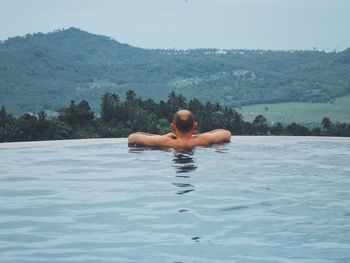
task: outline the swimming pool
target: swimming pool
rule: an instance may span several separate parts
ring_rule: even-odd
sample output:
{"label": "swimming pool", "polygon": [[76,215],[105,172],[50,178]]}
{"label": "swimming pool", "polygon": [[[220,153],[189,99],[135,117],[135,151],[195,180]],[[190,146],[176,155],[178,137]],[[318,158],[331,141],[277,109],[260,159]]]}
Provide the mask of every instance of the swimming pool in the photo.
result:
{"label": "swimming pool", "polygon": [[97,140],[93,141],[14,144],[3,144],[0,152],[0,262],[85,262],[226,262],[350,262],[350,139],[259,137],[234,137],[231,143],[196,149],[189,152],[177,152],[173,150],[160,150],[128,148],[124,140]]}

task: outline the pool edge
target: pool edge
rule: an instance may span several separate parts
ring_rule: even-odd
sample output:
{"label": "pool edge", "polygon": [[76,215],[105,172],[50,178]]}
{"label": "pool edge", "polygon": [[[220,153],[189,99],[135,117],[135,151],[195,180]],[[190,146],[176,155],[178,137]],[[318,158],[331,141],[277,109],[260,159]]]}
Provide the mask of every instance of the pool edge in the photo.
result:
{"label": "pool edge", "polygon": [[[39,147],[63,147],[68,146],[87,145],[110,144],[127,144],[127,138],[95,138],[93,139],[81,139],[63,140],[41,141],[17,142],[10,142],[0,143],[0,150],[9,149],[36,148]],[[255,142],[264,141],[327,141],[350,142],[350,137],[334,137],[318,136],[320,137],[312,136],[233,136],[230,142],[241,141],[257,141]]]}
{"label": "pool edge", "polygon": [[98,138],[96,139],[82,139],[62,140],[40,141],[15,142],[12,142],[0,143],[0,150],[5,149],[18,149],[26,148],[49,147],[61,147],[70,146],[87,145],[110,144],[126,144],[127,142],[127,138]]}

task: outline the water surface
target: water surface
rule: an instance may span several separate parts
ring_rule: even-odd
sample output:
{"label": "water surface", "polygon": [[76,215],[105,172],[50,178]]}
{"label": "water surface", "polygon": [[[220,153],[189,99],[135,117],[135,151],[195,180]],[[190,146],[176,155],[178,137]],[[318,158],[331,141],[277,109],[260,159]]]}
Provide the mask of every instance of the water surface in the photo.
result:
{"label": "water surface", "polygon": [[279,262],[350,262],[350,141],[278,140],[274,141],[233,139],[232,143],[185,151],[146,149],[128,147],[124,144],[82,145],[67,147],[55,147],[0,150],[0,262],[8,263],[17,262],[177,262],[264,262],[268,263]]}

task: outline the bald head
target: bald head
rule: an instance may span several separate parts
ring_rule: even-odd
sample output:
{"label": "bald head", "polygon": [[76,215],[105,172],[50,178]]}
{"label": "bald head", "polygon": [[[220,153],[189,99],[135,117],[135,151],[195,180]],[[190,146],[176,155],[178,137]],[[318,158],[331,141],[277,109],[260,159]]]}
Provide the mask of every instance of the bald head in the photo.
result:
{"label": "bald head", "polygon": [[173,122],[176,127],[180,132],[185,133],[190,132],[192,129],[194,125],[195,121],[193,113],[187,110],[178,110],[180,111],[176,112],[173,118]]}

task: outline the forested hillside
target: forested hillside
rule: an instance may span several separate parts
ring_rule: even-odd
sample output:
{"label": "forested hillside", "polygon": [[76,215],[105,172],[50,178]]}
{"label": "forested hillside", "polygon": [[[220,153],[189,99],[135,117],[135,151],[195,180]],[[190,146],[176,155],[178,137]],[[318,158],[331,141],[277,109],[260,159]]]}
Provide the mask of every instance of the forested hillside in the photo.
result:
{"label": "forested hillside", "polygon": [[73,99],[78,101],[84,99],[89,101],[93,110],[98,111],[101,95],[107,92],[114,92],[122,97],[127,90],[131,89],[144,98],[151,98],[157,100],[165,99],[172,90],[189,98],[195,97],[203,101],[217,101],[224,105],[238,106],[261,103],[271,103],[292,101],[325,102],[342,95],[350,94],[350,49],[340,52],[327,53],[318,51],[292,51],[288,52],[255,50],[225,50],[207,49],[185,50],[149,50],[122,44],[110,38],[91,34],[75,28],[45,34],[41,33],[11,38],[0,44],[0,105],[4,105],[7,111],[17,115],[28,111],[55,110],[67,104]]}

